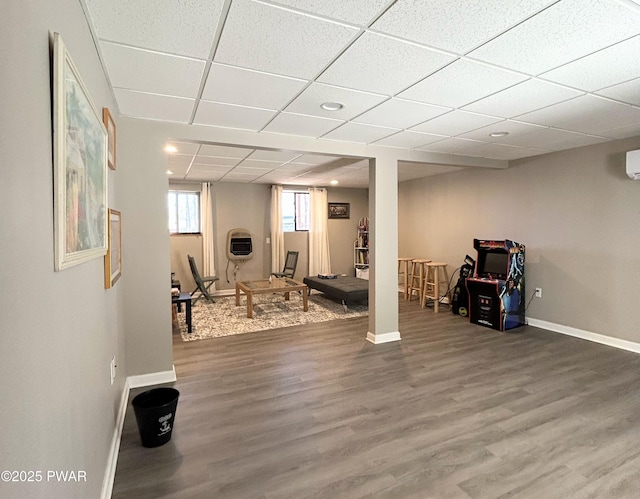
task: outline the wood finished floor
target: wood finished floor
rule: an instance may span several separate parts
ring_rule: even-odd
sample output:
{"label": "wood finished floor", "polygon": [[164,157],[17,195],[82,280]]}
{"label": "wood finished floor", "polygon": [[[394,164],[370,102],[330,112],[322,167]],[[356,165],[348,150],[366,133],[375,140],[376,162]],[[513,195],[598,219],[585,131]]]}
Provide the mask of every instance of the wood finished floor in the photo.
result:
{"label": "wood finished floor", "polygon": [[173,385],[181,392],[172,440],[161,448],[141,448],[132,408],[126,414],[113,493],[113,498],[503,498],[635,498],[640,496],[640,355],[619,350],[527,326],[514,333],[501,333],[473,325],[442,307],[440,314],[401,300],[399,321],[403,341],[376,346],[366,341],[367,317],[184,343],[174,333],[174,358],[178,381]]}

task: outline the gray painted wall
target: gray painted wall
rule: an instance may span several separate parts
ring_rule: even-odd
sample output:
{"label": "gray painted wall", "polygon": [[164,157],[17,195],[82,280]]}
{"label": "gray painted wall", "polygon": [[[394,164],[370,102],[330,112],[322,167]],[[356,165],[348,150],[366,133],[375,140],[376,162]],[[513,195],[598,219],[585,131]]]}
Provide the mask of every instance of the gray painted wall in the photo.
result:
{"label": "gray painted wall", "polygon": [[350,219],[332,219],[328,220],[328,227],[330,238],[330,246],[332,273],[354,275],[354,242],[357,237],[357,228],[359,219],[368,216],[368,189],[331,188],[328,188],[328,202],[345,202],[350,203]]}
{"label": "gray painted wall", "polygon": [[[75,0],[48,2],[11,0],[4,2],[0,22],[0,65],[3,69],[0,79],[0,213],[0,274],[2,278],[0,324],[0,376],[2,380],[0,448],[0,470],[42,470],[46,476],[41,482],[21,484],[0,482],[0,496],[4,498],[31,497],[99,497],[105,471],[126,371],[122,306],[128,271],[112,289],[104,290],[102,257],[57,273],[53,269],[53,193],[51,101],[49,32],[60,32],[98,110],[115,107],[79,2]],[[46,470],[83,470],[88,481],[74,484],[47,483]],[[121,171],[109,171],[109,204],[122,210]],[[114,354],[118,360],[118,377],[112,387],[109,380],[109,363]]]}
{"label": "gray painted wall", "polygon": [[640,332],[634,312],[637,308],[640,269],[640,182],[629,180],[625,173],[625,152],[640,148],[640,137],[518,160],[507,170],[467,169],[463,171],[399,184],[399,212],[400,255],[446,261],[452,270],[460,265],[467,253],[475,257],[473,238],[513,239],[526,245],[527,300],[536,287],[543,287],[543,297],[531,302],[527,315],[533,318],[640,343]]}

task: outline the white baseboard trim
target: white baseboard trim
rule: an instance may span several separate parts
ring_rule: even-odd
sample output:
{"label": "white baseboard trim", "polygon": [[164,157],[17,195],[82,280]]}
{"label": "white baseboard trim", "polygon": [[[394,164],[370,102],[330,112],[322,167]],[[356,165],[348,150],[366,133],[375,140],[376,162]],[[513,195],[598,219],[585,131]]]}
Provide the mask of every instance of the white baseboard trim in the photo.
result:
{"label": "white baseboard trim", "polygon": [[377,334],[372,333],[368,331],[366,339],[370,342],[374,344],[379,344],[397,341],[401,341],[400,331],[395,331],[397,332],[392,332]]}
{"label": "white baseboard trim", "polygon": [[141,375],[130,376],[126,379],[130,388],[136,388],[148,386],[165,383],[173,382],[177,380],[174,366],[173,365],[172,370]]}
{"label": "white baseboard trim", "polygon": [[101,499],[110,499],[112,494],[123,427],[131,389],[176,381],[175,366],[171,366],[173,370],[134,376],[129,376],[125,381],[122,393],[113,436],[106,467],[101,493]]}
{"label": "white baseboard trim", "polygon": [[537,319],[531,318],[527,318],[527,324],[532,326],[551,331],[575,337],[602,344],[616,348],[629,351],[636,353],[640,353],[640,344],[638,343],[592,332]]}
{"label": "white baseboard trim", "polygon": [[108,457],[101,493],[101,499],[110,499],[112,496],[113,487],[115,476],[123,426],[127,407],[130,389],[127,379],[125,381],[118,411],[111,445]]}

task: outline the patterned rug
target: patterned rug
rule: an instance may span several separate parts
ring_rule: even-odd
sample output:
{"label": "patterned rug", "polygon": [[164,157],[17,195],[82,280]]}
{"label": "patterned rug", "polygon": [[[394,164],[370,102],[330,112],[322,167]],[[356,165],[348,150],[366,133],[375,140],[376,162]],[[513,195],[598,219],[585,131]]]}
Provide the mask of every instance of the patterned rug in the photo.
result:
{"label": "patterned rug", "polygon": [[215,297],[216,303],[210,303],[201,299],[192,308],[192,333],[188,335],[185,320],[185,310],[178,314],[178,321],[183,341],[191,341],[260,331],[302,324],[315,323],[368,315],[368,306],[364,304],[350,305],[346,313],[341,303],[331,300],[318,293],[311,294],[308,301],[309,307],[308,313],[303,311],[302,295],[291,292],[291,300],[286,302],[281,294],[261,294],[253,297],[253,318],[247,318],[246,296],[242,295],[240,307],[235,305],[235,296]]}

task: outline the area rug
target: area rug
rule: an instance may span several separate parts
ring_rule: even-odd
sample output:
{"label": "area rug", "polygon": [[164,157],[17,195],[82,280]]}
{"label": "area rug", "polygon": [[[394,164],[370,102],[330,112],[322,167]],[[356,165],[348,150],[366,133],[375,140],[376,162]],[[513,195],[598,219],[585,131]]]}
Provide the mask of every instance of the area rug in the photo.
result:
{"label": "area rug", "polygon": [[262,294],[253,297],[253,318],[247,318],[246,296],[242,295],[240,307],[235,305],[235,296],[215,298],[215,304],[200,299],[192,308],[192,334],[187,333],[184,308],[177,316],[183,341],[192,341],[247,333],[297,325],[322,322],[368,315],[368,306],[364,304],[350,305],[346,313],[341,303],[328,299],[322,294],[310,294],[308,302],[308,312],[303,311],[302,295],[291,292],[291,301],[285,301],[282,294]]}

